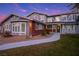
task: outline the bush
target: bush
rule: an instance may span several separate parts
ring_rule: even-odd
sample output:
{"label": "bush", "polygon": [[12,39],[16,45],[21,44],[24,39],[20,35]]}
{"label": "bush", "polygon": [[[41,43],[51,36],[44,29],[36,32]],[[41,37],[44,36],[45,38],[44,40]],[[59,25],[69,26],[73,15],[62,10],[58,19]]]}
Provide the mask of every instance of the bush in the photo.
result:
{"label": "bush", "polygon": [[11,33],[12,32],[7,31],[6,30],[3,34],[4,37],[8,37],[12,36]]}
{"label": "bush", "polygon": [[43,37],[44,36],[48,34],[50,34],[50,32],[46,29],[44,29],[42,33]]}
{"label": "bush", "polygon": [[46,30],[46,34],[50,34],[49,30]]}

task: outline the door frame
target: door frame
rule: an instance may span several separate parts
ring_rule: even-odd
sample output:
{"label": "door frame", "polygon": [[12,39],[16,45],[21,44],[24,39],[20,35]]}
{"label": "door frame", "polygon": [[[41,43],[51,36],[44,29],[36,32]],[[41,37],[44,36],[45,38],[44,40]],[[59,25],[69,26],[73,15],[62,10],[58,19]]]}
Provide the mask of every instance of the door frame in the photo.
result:
{"label": "door frame", "polygon": [[59,32],[60,34],[61,30],[61,24],[57,24],[57,28],[56,26],[57,32]]}

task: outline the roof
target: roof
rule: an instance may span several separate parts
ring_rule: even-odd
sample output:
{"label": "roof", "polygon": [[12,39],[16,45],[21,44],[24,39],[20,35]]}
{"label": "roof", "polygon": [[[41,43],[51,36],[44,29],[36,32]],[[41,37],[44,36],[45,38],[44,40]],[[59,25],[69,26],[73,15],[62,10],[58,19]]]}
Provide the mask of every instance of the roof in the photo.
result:
{"label": "roof", "polygon": [[10,14],[5,20],[4,18],[4,22],[3,20],[0,24],[1,25],[12,17],[14,16],[18,17],[22,19],[29,20],[23,17],[21,17],[19,16],[14,14]]}
{"label": "roof", "polygon": [[66,15],[75,14],[79,14],[78,12],[74,13],[74,12],[70,13],[65,13],[54,15],[49,15],[52,16],[57,16]]}
{"label": "roof", "polygon": [[79,14],[79,13],[75,12],[77,13],[72,12],[70,13],[65,13],[54,15],[49,15],[41,13],[35,12],[32,13],[27,16],[28,17],[33,14],[36,13],[36,14],[45,15],[48,17],[52,17],[64,15],[75,14]]}
{"label": "roof", "polygon": [[[79,14],[79,13],[66,13],[55,15],[50,15],[50,16],[46,14],[35,12],[32,13],[27,16],[27,17],[35,13],[38,14],[42,15],[46,15],[48,17],[52,17],[64,15],[75,14]],[[5,20],[0,23],[0,26],[10,18],[14,16],[18,17],[22,19],[29,20],[29,19],[22,17],[19,16],[14,14],[12,14],[8,16]],[[32,20],[36,22],[42,23],[44,23],[36,20]]]}
{"label": "roof", "polygon": [[59,24],[57,23],[62,24],[79,24],[79,22],[50,22],[46,24]]}
{"label": "roof", "polygon": [[[13,22],[26,22],[30,20],[31,19],[29,19],[22,17],[19,16],[14,14],[10,14],[5,20],[0,23],[0,26],[5,22],[10,19],[10,18],[14,16],[18,17],[22,19],[25,19],[23,20],[18,20],[20,21],[16,20],[10,21]],[[35,20],[31,20],[38,23],[45,24],[43,22]]]}
{"label": "roof", "polygon": [[13,14],[12,14],[7,17],[6,18],[6,19],[1,22],[0,25],[1,25],[5,22],[10,18],[13,17]]}
{"label": "roof", "polygon": [[38,14],[47,16],[49,15],[37,12],[34,12],[30,14],[26,17],[28,17],[33,14]]}
{"label": "roof", "polygon": [[26,22],[30,20],[21,20],[17,21],[19,20],[15,20],[10,22]]}

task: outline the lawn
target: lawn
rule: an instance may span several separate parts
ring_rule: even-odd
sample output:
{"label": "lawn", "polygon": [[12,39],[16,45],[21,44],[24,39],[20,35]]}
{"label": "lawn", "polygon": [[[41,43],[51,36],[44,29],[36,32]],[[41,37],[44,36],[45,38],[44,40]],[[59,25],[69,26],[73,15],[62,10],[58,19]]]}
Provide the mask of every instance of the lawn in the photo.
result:
{"label": "lawn", "polygon": [[61,55],[62,56],[74,56],[79,55],[79,35],[61,35],[61,39],[59,41],[48,43],[36,45],[32,46],[22,47],[11,49],[3,51],[0,51],[0,55],[11,55],[16,56],[14,55],[19,55],[24,56],[22,55],[29,56],[57,56]]}

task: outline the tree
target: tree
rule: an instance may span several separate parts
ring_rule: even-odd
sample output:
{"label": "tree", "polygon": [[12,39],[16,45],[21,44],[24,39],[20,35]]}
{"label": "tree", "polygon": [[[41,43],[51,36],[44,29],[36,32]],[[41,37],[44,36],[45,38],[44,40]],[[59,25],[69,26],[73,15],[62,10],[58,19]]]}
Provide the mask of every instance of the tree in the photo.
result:
{"label": "tree", "polygon": [[[79,3],[72,3],[68,5],[70,6],[72,11],[75,12],[77,12],[78,14],[79,10]],[[79,20],[79,16],[76,16],[76,21],[78,24]]]}
{"label": "tree", "polygon": [[[79,12],[79,3],[72,3],[68,5],[71,6],[71,10],[72,10],[75,12]],[[74,10],[74,9],[75,9],[76,10]]]}

